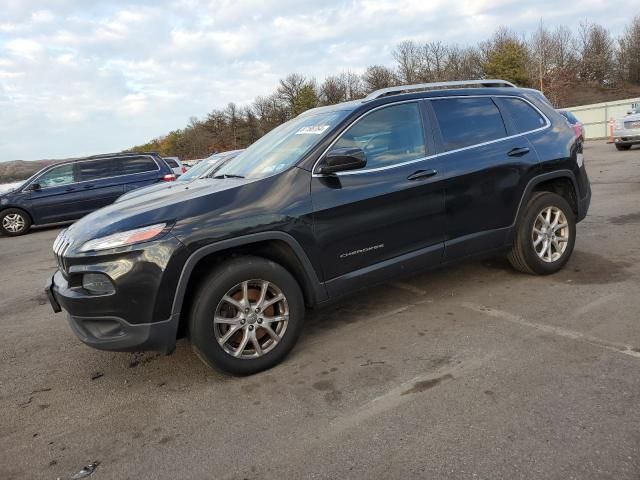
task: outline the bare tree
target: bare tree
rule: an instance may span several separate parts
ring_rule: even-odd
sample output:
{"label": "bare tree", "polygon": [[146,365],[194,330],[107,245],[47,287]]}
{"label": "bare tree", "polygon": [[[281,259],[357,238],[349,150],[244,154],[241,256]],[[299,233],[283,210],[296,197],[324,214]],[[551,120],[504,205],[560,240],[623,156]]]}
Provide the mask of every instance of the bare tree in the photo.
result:
{"label": "bare tree", "polygon": [[604,27],[591,23],[585,22],[580,25],[579,34],[580,64],[579,69],[579,73],[581,80],[597,85],[607,87],[613,86],[614,79],[614,43],[609,32]]}
{"label": "bare tree", "polygon": [[618,76],[621,80],[635,84],[640,86],[640,14],[633,19],[619,40],[619,47],[617,53]]}
{"label": "bare tree", "polygon": [[421,55],[420,48],[414,41],[405,41],[400,43],[393,52],[393,56],[398,65],[398,75],[401,82],[407,84],[417,83],[419,81],[421,66]]}
{"label": "bare tree", "polygon": [[393,70],[385,66],[379,65],[375,65],[368,67],[362,77],[365,90],[368,92],[397,85],[399,82]]}

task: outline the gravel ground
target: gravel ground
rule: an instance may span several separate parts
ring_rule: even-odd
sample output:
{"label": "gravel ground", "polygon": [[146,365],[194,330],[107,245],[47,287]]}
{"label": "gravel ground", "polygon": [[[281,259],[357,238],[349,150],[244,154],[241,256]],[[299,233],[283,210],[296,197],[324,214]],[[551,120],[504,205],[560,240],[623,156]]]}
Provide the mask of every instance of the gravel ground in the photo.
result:
{"label": "gravel ground", "polygon": [[575,253],[563,272],[544,278],[517,274],[501,259],[462,265],[378,287],[329,308],[309,313],[307,327],[298,346],[283,364],[267,372],[247,378],[235,378],[210,370],[200,363],[184,340],[173,355],[108,353],[89,349],[75,338],[62,315],[53,315],[41,288],[55,266],[50,247],[59,229],[43,229],[21,238],[0,238],[0,451],[0,479],[67,479],[89,463],[99,463],[91,479],[199,479],[332,478],[571,479],[640,479],[640,189],[640,148],[622,153],[603,143],[588,143],[584,156],[592,180],[593,198],[589,216],[579,226]]}

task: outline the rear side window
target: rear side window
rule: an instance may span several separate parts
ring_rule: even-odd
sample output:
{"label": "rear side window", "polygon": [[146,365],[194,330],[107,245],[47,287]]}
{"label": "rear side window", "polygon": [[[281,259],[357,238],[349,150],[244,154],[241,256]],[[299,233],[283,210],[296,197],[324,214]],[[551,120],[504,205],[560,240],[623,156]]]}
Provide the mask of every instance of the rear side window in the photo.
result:
{"label": "rear side window", "polygon": [[367,159],[367,168],[377,168],[426,157],[426,150],[423,125],[418,103],[406,103],[383,108],[367,115],[349,128],[335,144],[333,148],[339,148],[360,147],[364,152]]}
{"label": "rear side window", "polygon": [[527,132],[538,129],[545,126],[546,122],[544,118],[528,103],[518,98],[506,98],[502,97],[500,101],[511,117],[519,133]]}
{"label": "rear side window", "polygon": [[481,98],[460,98],[431,100],[436,115],[445,146],[447,151],[466,147],[502,138],[507,135],[505,126],[499,110],[491,98],[485,97]]}
{"label": "rear side window", "polygon": [[115,159],[101,159],[99,160],[85,161],[77,163],[78,181],[82,181],[95,180],[110,177],[114,175],[113,167],[115,162]]}
{"label": "rear side window", "polygon": [[140,157],[125,157],[118,159],[119,163],[119,171],[121,175],[157,171],[158,167],[155,161],[151,157],[145,156]]}
{"label": "rear side window", "polygon": [[175,160],[168,158],[164,158],[164,161],[172,168],[177,168],[178,166],[177,162]]}

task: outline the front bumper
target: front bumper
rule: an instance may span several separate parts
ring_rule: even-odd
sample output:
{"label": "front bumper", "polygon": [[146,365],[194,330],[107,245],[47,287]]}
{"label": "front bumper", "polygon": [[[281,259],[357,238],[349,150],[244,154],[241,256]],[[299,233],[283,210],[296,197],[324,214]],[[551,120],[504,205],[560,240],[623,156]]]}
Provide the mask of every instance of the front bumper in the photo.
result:
{"label": "front bumper", "polygon": [[91,295],[69,286],[61,272],[57,271],[47,282],[45,286],[45,291],[54,311],[59,312],[63,309],[68,312],[68,320],[73,331],[82,342],[96,349],[114,351],[138,351],[149,350],[170,353],[175,349],[176,337],[179,319],[179,315],[173,315],[165,320],[151,323],[131,324],[122,318],[114,316],[87,316],[74,314],[73,312],[83,311],[83,304],[91,300]]}

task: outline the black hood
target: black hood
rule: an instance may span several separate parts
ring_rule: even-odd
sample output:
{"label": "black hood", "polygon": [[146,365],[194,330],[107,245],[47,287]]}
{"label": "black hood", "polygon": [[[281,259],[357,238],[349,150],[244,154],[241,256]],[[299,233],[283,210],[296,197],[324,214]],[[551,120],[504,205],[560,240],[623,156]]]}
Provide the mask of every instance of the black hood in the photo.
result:
{"label": "black hood", "polygon": [[212,209],[222,206],[223,201],[220,197],[221,192],[232,191],[253,180],[228,179],[201,179],[190,182],[178,182],[152,189],[140,194],[121,199],[115,203],[94,212],[84,217],[70,227],[67,232],[73,238],[74,250],[78,248],[86,241],[115,233],[160,223],[172,223],[178,218],[188,218],[193,210],[204,203],[210,205]]}

